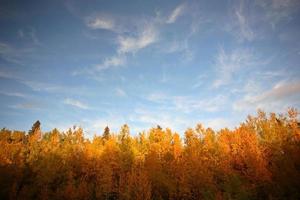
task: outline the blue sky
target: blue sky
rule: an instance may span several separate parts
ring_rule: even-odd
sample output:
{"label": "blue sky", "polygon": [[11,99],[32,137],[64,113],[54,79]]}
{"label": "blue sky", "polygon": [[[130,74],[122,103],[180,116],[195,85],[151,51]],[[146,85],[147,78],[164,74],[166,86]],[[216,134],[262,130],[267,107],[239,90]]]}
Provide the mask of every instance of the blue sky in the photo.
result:
{"label": "blue sky", "polygon": [[261,0],[221,1],[217,0],[193,1],[87,1],[69,0],[65,1],[0,1],[0,127],[15,129],[28,130],[37,118],[41,121],[43,130],[48,131],[55,127],[64,130],[75,125],[82,126],[88,136],[102,132],[106,125],[116,132],[122,124],[128,123],[133,134],[158,124],[182,133],[187,127],[193,127],[199,122],[216,129],[227,126],[233,128],[246,119],[247,114],[254,114],[259,107],[267,111],[284,112],[289,106],[300,109],[300,2],[296,0]]}

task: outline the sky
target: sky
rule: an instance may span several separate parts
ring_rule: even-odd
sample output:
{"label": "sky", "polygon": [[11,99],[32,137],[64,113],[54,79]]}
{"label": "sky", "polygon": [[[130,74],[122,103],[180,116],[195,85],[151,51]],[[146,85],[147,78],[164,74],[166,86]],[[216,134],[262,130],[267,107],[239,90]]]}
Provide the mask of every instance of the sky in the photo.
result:
{"label": "sky", "polygon": [[300,0],[231,0],[163,1],[159,0],[147,1],[97,1],[59,0],[44,1],[0,0],[0,127],[28,131],[36,120],[40,120],[43,130],[48,131],[54,128],[65,130],[75,125],[82,127],[88,137],[96,134],[101,134],[107,124],[115,133],[124,123],[128,124],[133,135],[158,125],[164,128],[168,127],[182,134],[186,129],[199,123],[217,130],[223,127],[234,128],[244,121],[248,114],[254,115],[258,109],[280,113],[285,112],[289,107],[300,108]]}

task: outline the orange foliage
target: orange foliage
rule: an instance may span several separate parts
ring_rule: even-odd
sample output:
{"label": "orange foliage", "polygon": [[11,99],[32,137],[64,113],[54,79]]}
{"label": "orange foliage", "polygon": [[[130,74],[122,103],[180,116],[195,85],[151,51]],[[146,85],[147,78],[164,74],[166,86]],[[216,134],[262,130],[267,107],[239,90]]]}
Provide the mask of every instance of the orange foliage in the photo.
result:
{"label": "orange foliage", "polygon": [[113,133],[106,127],[102,136],[96,136],[91,140],[84,138],[82,129],[78,128],[69,129],[66,133],[55,130],[42,134],[39,121],[35,123],[29,133],[2,129],[0,133],[0,199],[129,199],[139,200],[162,199],[300,199],[300,131],[297,110],[291,109],[284,115],[269,114],[259,111],[257,117],[249,116],[247,120],[234,130],[224,129],[216,132],[210,128],[205,129],[200,123],[193,129],[188,129],[182,138],[170,129],[163,129],[158,126],[133,137],[127,125],[122,126],[119,134]]}

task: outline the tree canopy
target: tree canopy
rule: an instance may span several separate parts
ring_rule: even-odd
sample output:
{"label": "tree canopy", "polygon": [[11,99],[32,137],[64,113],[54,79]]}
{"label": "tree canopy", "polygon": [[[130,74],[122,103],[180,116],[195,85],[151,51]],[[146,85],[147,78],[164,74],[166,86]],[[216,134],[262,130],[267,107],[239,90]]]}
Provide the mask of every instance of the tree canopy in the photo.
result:
{"label": "tree canopy", "polygon": [[[65,132],[54,129],[49,132],[42,132],[40,121],[35,122],[28,134],[22,131],[14,131],[3,128],[0,132],[0,199],[129,199],[143,200],[152,199],[300,199],[300,130],[297,110],[291,109],[285,114],[265,113],[260,110],[256,116],[249,116],[244,123],[232,130],[226,128],[216,131],[198,124],[193,128],[189,128],[181,135],[168,128],[156,127],[144,132],[132,136],[128,125],[122,126],[119,133],[112,133],[107,126],[101,136],[96,136],[91,140],[85,138],[81,128],[71,129]],[[32,139],[35,134],[40,134],[40,139]]]}

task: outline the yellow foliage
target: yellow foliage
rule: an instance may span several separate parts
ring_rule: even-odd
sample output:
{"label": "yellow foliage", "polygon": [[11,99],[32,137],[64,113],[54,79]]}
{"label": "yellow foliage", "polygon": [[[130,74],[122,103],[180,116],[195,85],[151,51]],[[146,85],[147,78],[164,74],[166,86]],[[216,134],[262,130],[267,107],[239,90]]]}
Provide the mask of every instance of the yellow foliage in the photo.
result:
{"label": "yellow foliage", "polygon": [[257,116],[249,116],[246,121],[233,130],[225,128],[217,132],[200,124],[193,129],[187,129],[183,137],[169,128],[163,129],[159,126],[131,137],[128,125],[122,126],[119,134],[113,133],[106,127],[103,136],[96,136],[91,140],[84,138],[83,130],[74,128],[64,132],[55,129],[47,133],[41,133],[40,122],[36,122],[29,133],[4,129],[0,130],[0,199],[129,199],[137,200],[164,199],[300,199],[300,130],[297,111],[291,108],[285,115],[278,115],[274,113],[267,114],[259,110]]}

